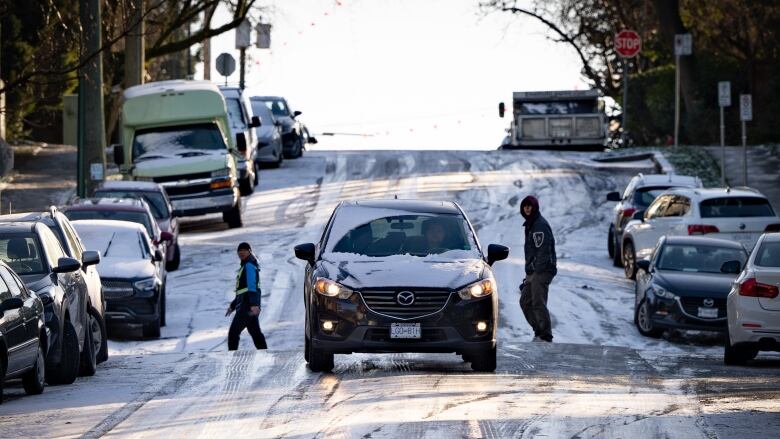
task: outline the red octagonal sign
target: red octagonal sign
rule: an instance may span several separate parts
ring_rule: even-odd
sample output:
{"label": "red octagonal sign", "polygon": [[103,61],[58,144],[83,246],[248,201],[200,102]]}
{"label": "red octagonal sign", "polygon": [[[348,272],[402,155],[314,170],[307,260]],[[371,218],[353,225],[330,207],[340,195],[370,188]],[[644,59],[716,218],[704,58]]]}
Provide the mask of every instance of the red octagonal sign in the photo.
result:
{"label": "red octagonal sign", "polygon": [[641,39],[636,31],[630,30],[622,30],[615,36],[614,45],[616,52],[623,57],[634,57],[641,51]]}

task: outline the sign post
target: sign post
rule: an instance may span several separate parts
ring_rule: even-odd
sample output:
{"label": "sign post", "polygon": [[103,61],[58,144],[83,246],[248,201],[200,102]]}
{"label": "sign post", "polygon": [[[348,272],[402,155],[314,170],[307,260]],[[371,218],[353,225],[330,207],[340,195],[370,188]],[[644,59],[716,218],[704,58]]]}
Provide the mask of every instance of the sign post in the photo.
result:
{"label": "sign post", "polygon": [[621,114],[622,146],[626,146],[627,141],[628,125],[627,109],[628,99],[628,71],[630,63],[629,58],[635,57],[641,50],[641,39],[638,33],[632,30],[622,30],[614,37],[614,50],[622,57],[623,69],[623,100],[621,108]]}
{"label": "sign post", "polygon": [[726,185],[725,170],[725,135],[724,112],[724,107],[727,107],[731,105],[731,89],[729,81],[722,81],[718,83],[718,100],[720,112],[720,132],[721,154],[721,184],[724,188]]}
{"label": "sign post", "polygon": [[680,107],[679,103],[680,97],[680,68],[679,64],[680,60],[680,56],[692,55],[692,39],[691,34],[676,34],[674,42],[675,62],[675,111],[674,134],[674,146],[677,147],[679,138],[679,131]]}
{"label": "sign post", "polygon": [[222,53],[217,57],[216,62],[216,69],[219,73],[225,77],[225,84],[227,87],[227,81],[229,76],[235,71],[236,65],[235,59],[228,53]]}
{"label": "sign post", "polygon": [[752,96],[749,94],[742,94],[740,97],[740,115],[742,134],[743,158],[743,185],[748,186],[747,161],[746,132],[746,121],[752,121]]}
{"label": "sign post", "polygon": [[239,86],[242,91],[245,87],[245,53],[247,48],[251,46],[251,33],[252,27],[249,20],[245,19],[236,29],[236,49],[240,49],[240,71]]}

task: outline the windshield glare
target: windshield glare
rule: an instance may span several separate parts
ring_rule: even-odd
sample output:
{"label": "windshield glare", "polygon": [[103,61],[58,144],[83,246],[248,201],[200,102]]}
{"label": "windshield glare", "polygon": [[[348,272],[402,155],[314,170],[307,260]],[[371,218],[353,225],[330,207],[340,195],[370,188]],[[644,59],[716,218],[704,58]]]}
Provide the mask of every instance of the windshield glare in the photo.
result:
{"label": "windshield glare", "polygon": [[147,202],[153,215],[157,220],[166,219],[171,216],[164,198],[162,194],[154,192],[142,191],[131,191],[107,190],[105,191],[96,191],[94,195],[95,198],[141,198]]}
{"label": "windshield glare", "polygon": [[88,248],[96,249],[105,257],[111,257],[133,259],[144,259],[146,255],[141,240],[141,236],[138,232],[129,230],[120,230],[114,231],[77,227],[80,236]]}
{"label": "windshield glare", "polygon": [[82,220],[112,220],[127,221],[137,223],[143,225],[150,237],[155,235],[148,214],[140,212],[122,211],[98,210],[70,210],[65,212],[66,217],[71,221]]}
{"label": "windshield glare", "polygon": [[46,267],[41,257],[41,252],[37,237],[32,234],[25,234],[0,237],[0,258],[13,270],[20,275],[44,274]]}
{"label": "windshield glare", "polygon": [[283,100],[267,100],[269,101],[264,101],[266,106],[270,109],[275,116],[289,116],[290,114],[289,110],[285,104]]}
{"label": "windshield glare", "polygon": [[178,151],[185,150],[226,150],[224,139],[217,125],[213,123],[204,123],[184,126],[163,127],[138,130],[133,141],[133,159],[141,158],[145,155],[157,155],[174,154]]}
{"label": "windshield glare", "polygon": [[645,187],[637,190],[634,195],[634,203],[639,207],[648,208],[658,195],[659,195],[669,187]]}
{"label": "windshield glare", "polygon": [[657,261],[656,266],[659,270],[694,272],[711,273],[721,273],[721,267],[724,262],[738,260],[743,267],[748,255],[744,251],[737,249],[703,245],[686,245],[670,244],[663,247]]}
{"label": "windshield glare", "polygon": [[261,101],[254,100],[251,101],[253,114],[260,118],[263,126],[269,126],[273,124],[273,119],[271,111],[268,107],[265,102]]}
{"label": "windshield glare", "polygon": [[[474,258],[480,258],[473,236],[464,219],[460,215],[410,214],[406,215],[384,216],[373,218],[365,218],[354,227],[344,228],[333,226],[326,249],[333,253],[346,253],[372,257],[384,257],[394,255],[411,255],[420,257],[443,254],[455,250],[461,251],[456,255]],[[347,214],[343,212],[339,217],[343,217]]]}

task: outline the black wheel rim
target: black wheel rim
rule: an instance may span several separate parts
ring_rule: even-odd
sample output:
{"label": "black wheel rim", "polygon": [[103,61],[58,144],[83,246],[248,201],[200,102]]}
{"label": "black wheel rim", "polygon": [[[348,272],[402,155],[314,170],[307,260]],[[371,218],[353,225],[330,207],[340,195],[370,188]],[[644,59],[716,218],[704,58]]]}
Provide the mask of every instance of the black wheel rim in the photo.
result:
{"label": "black wheel rim", "polygon": [[96,353],[100,351],[102,344],[103,340],[102,329],[97,319],[90,313],[89,318],[89,326],[92,338],[93,351]]}

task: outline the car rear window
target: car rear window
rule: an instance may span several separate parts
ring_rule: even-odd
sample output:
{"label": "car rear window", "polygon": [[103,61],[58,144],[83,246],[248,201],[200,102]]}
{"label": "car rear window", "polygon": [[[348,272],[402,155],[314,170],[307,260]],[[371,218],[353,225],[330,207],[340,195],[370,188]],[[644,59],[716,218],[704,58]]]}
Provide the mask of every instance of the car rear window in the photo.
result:
{"label": "car rear window", "polygon": [[18,234],[16,235],[8,235],[0,237],[0,258],[13,270],[20,275],[45,274],[46,266],[41,256],[40,244],[35,234]]}
{"label": "car rear window", "polygon": [[97,198],[142,198],[149,205],[155,219],[166,219],[171,216],[166,203],[162,194],[157,192],[124,190],[101,190],[95,192],[94,197]]}
{"label": "car rear window", "polygon": [[690,272],[721,273],[722,264],[728,261],[738,260],[743,266],[748,256],[745,251],[733,248],[720,247],[709,245],[696,245],[668,244],[662,248],[656,263],[656,267],[661,270]]}
{"label": "car rear window", "polygon": [[147,214],[140,212],[123,211],[101,210],[80,210],[69,210],[64,213],[70,221],[81,220],[112,220],[127,221],[137,223],[143,225],[150,237],[154,235],[151,222]]}
{"label": "car rear window", "polygon": [[758,250],[755,261],[756,265],[764,267],[780,267],[780,242],[764,242]]}
{"label": "car rear window", "polygon": [[763,217],[774,216],[774,212],[768,200],[760,197],[725,197],[705,200],[700,203],[701,218],[741,217]]}

